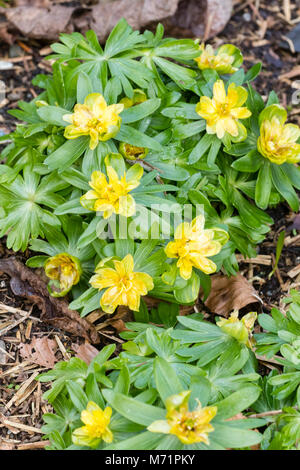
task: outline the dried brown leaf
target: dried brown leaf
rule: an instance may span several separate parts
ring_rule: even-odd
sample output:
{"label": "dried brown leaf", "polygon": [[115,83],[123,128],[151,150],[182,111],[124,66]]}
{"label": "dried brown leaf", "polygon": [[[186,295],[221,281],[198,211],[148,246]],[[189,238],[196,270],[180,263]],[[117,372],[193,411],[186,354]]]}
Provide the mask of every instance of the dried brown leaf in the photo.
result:
{"label": "dried brown leaf", "polygon": [[42,313],[41,320],[63,330],[86,339],[93,344],[99,343],[100,339],[95,327],[85,319],[80,317],[79,313],[69,309],[67,300],[57,298],[50,296],[46,283],[42,276],[25,266],[13,256],[9,258],[0,260],[0,270],[11,276],[10,286],[14,294],[28,299],[39,307]]}
{"label": "dried brown leaf", "polygon": [[19,31],[25,36],[30,38],[56,40],[60,32],[71,32],[75,29],[83,32],[93,28],[102,43],[116,24],[121,18],[125,18],[134,29],[138,29],[151,23],[166,19],[168,24],[178,26],[181,31],[201,37],[211,37],[223,29],[230,17],[232,9],[232,0],[112,0],[100,1],[93,5],[80,7],[73,4],[63,5],[47,0],[18,0],[18,6],[14,8],[0,8],[0,12],[6,17],[10,28]]}
{"label": "dried brown leaf", "polygon": [[51,5],[47,8],[36,6],[29,6],[27,5],[14,8],[1,8],[0,13],[4,14],[11,27],[21,32],[24,36],[32,38],[40,38],[52,40],[57,38],[61,32],[67,32],[69,33],[73,31],[73,27],[70,23],[71,17],[75,9],[75,8],[66,7],[61,5]]}
{"label": "dried brown leaf", "polygon": [[40,338],[34,338],[29,344],[21,343],[19,347],[22,358],[31,362],[48,368],[52,368],[57,361],[55,354],[57,347],[56,343],[54,340],[44,337]]}
{"label": "dried brown leaf", "polygon": [[232,311],[241,309],[251,304],[255,304],[262,303],[262,301],[253,287],[247,280],[240,273],[235,276],[229,277],[222,274],[218,274],[211,276],[212,285],[210,294],[204,304],[214,313],[227,317]]}
{"label": "dried brown leaf", "polygon": [[76,352],[75,356],[79,358],[88,364],[90,364],[90,363],[93,359],[99,352],[97,349],[90,344],[86,343],[79,345],[75,343],[72,343],[72,349]]}

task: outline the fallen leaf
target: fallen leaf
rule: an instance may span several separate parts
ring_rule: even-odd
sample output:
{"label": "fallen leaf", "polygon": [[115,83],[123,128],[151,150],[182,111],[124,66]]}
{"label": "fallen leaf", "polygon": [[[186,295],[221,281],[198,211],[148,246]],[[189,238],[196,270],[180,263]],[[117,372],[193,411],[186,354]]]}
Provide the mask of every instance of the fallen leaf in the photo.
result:
{"label": "fallen leaf", "polygon": [[90,364],[90,363],[93,359],[99,352],[97,349],[90,344],[86,343],[79,345],[75,343],[72,343],[72,349],[76,352],[75,356],[79,358],[88,364]]}
{"label": "fallen leaf", "polygon": [[251,304],[262,304],[262,301],[253,287],[248,281],[248,280],[239,273],[235,276],[228,277],[222,274],[218,274],[211,276],[211,291],[207,299],[204,303],[212,312],[227,317],[233,310],[239,310]]}
{"label": "fallen leaf", "polygon": [[100,3],[94,6],[92,12],[92,17],[91,28],[95,30],[101,41],[104,40],[115,25],[123,16],[134,29],[137,29],[153,21],[157,21],[172,15],[175,13],[179,0],[122,0],[105,3]]}
{"label": "fallen leaf", "polygon": [[57,38],[61,32],[65,32],[69,33],[73,31],[73,27],[70,23],[71,17],[76,8],[73,8],[60,5],[52,5],[48,8],[45,8],[37,6],[30,6],[20,6],[13,8],[0,8],[0,12],[4,15],[9,23],[10,29],[13,28],[21,32],[25,36],[31,38],[52,40]]}
{"label": "fallen leaf", "polygon": [[100,339],[95,327],[85,319],[80,317],[77,311],[70,310],[66,299],[61,299],[50,296],[49,292],[47,288],[47,283],[41,275],[25,266],[14,257],[3,259],[0,260],[0,270],[11,276],[10,287],[15,295],[27,298],[38,306],[41,311],[41,320],[63,330],[78,336],[83,337],[93,344],[99,343]]}
{"label": "fallen leaf", "polygon": [[232,0],[163,0],[113,0],[99,1],[96,5],[84,6],[74,6],[74,3],[62,5],[58,2],[45,0],[19,0],[17,8],[0,8],[0,13],[5,17],[9,24],[9,29],[13,29],[18,31],[28,38],[56,40],[61,32],[79,31],[85,32],[89,29],[94,29],[102,43],[116,24],[121,18],[125,18],[134,29],[138,29],[152,23],[166,19],[168,24],[178,26],[181,31],[201,37],[211,37],[223,29],[230,17],[232,10]]}
{"label": "fallen leaf", "polygon": [[40,338],[34,338],[29,344],[21,343],[19,347],[22,358],[31,362],[31,363],[40,365],[48,368],[52,368],[57,361],[55,354],[57,348],[57,344],[54,340],[44,337]]}
{"label": "fallen leaf", "polygon": [[231,17],[232,9],[232,0],[181,0],[175,13],[172,17],[167,20],[170,25],[177,26],[188,33],[190,30],[197,37],[203,38],[205,34],[205,40],[219,33],[225,26]]}

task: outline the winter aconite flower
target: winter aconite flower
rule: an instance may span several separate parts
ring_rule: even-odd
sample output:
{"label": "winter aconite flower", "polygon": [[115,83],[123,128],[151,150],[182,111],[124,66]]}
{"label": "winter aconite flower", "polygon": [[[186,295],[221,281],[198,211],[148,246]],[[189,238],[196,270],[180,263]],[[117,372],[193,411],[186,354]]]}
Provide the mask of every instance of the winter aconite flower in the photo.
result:
{"label": "winter aconite flower", "polygon": [[71,288],[79,282],[82,271],[79,259],[66,253],[61,253],[48,259],[45,263],[44,268],[46,276],[53,282],[48,283],[48,288],[52,296],[56,297],[60,297],[65,295],[69,292]]}
{"label": "winter aconite flower", "polygon": [[252,330],[257,317],[257,312],[251,312],[243,316],[241,320],[239,320],[238,315],[238,311],[234,311],[228,319],[222,318],[216,324],[225,332],[234,338],[241,343],[245,344],[251,348],[253,344],[252,334]]}
{"label": "winter aconite flower", "polygon": [[251,111],[246,107],[241,106],[246,102],[248,94],[244,88],[231,83],[228,88],[227,95],[223,80],[218,80],[214,83],[213,90],[213,97],[212,99],[206,96],[202,96],[199,102],[196,106],[196,111],[202,118],[206,120],[206,130],[208,134],[216,134],[219,139],[223,139],[226,133],[235,138],[236,141],[240,141],[245,139],[247,135],[247,131],[244,125],[239,122],[239,119],[244,119],[251,116]]}
{"label": "winter aconite flower", "polygon": [[223,45],[215,51],[211,45],[207,45],[205,46],[203,42],[199,47],[200,51],[200,56],[194,59],[197,63],[200,70],[209,69],[213,69],[222,74],[230,74],[236,72],[243,62],[243,58],[240,50],[231,44],[227,44]]}
{"label": "winter aconite flower", "polygon": [[209,445],[208,433],[213,432],[214,428],[210,423],[218,411],[216,406],[210,406],[202,408],[200,402],[194,411],[189,411],[188,406],[188,402],[191,391],[184,391],[177,395],[173,395],[166,400],[166,410],[167,408],[166,420],[159,420],[152,423],[147,429],[151,432],[153,432],[176,435],[181,442],[185,444],[191,444],[201,442]]}
{"label": "winter aconite flower", "polygon": [[109,426],[112,410],[110,407],[106,407],[103,411],[98,405],[92,401],[87,403],[87,408],[81,412],[81,421],[86,425],[75,430],[72,435],[72,440],[74,444],[80,446],[97,447],[102,440],[107,443],[111,443],[113,439],[113,435],[108,426]]}
{"label": "winter aconite flower", "polygon": [[259,151],[264,157],[269,159],[273,163],[280,165],[286,162],[289,163],[295,163],[300,161],[300,143],[296,143],[300,137],[300,127],[292,123],[285,124],[287,117],[287,113],[285,109],[279,105],[274,104],[264,109],[259,117],[260,131],[260,137],[258,138],[257,145]]}
{"label": "winter aconite flower", "polygon": [[121,143],[119,147],[119,151],[124,157],[125,158],[129,160],[140,160],[146,157],[148,150],[147,148],[135,146],[124,142],[122,143]]}
{"label": "winter aconite flower", "polygon": [[179,225],[176,229],[174,237],[174,241],[169,242],[165,249],[166,255],[170,258],[178,258],[177,265],[180,271],[180,276],[186,280],[191,278],[193,266],[207,274],[210,274],[216,271],[216,264],[207,257],[213,256],[220,252],[222,246],[228,239],[228,234],[224,230],[215,228],[211,229],[204,229],[205,220],[203,216],[198,216],[190,223],[185,222]]}
{"label": "winter aconite flower", "polygon": [[90,136],[90,149],[95,149],[99,141],[107,141],[116,135],[120,128],[121,122],[121,118],[119,115],[124,109],[124,104],[114,104],[108,106],[103,96],[99,93],[92,93],[87,96],[84,101],[84,104],[76,104],[74,108],[74,113],[70,114],[64,115],[64,120],[72,124],[66,127],[64,135],[67,139],[74,139],[80,136]]}
{"label": "winter aconite flower", "polygon": [[132,255],[128,254],[122,261],[113,260],[113,268],[104,266],[102,261],[96,268],[96,274],[91,278],[90,283],[95,289],[106,289],[101,298],[100,304],[104,312],[112,314],[118,305],[128,306],[132,311],[138,311],[140,304],[140,297],[146,295],[154,286],[153,281],[151,276],[143,272],[134,272],[134,261]]}
{"label": "winter aconite flower", "polygon": [[125,109],[135,106],[142,103],[147,100],[147,96],[145,92],[143,90],[139,89],[134,89],[132,98],[125,97],[120,100],[120,103],[124,105]]}
{"label": "winter aconite flower", "polygon": [[106,218],[110,217],[113,213],[129,217],[135,213],[136,207],[134,199],[129,193],[140,184],[140,180],[143,174],[142,166],[135,164],[119,178],[118,174],[112,166],[107,165],[106,170],[108,177],[108,181],[105,174],[99,171],[94,171],[91,176],[91,180],[89,183],[92,189],[82,196],[80,200],[83,207],[90,210],[99,211],[103,211],[103,217]]}

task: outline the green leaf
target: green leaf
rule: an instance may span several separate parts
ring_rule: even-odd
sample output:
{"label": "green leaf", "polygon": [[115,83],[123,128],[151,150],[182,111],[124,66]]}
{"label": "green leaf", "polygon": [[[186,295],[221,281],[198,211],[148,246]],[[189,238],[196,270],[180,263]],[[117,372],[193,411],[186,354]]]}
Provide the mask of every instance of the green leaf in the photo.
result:
{"label": "green leaf", "polygon": [[184,287],[180,289],[175,289],[174,291],[174,295],[177,301],[182,304],[188,304],[194,302],[197,297],[198,297],[200,288],[200,279],[198,275],[194,272],[193,272],[191,277],[188,281],[185,287]]}
{"label": "green leaf", "polygon": [[59,169],[59,171],[63,171],[73,164],[84,152],[88,147],[89,141],[89,137],[85,136],[82,136],[75,139],[69,140],[67,141],[55,151],[46,158],[45,162],[51,170]]}
{"label": "green leaf", "polygon": [[115,137],[116,140],[123,142],[123,141],[132,145],[148,148],[158,151],[162,150],[160,143],[156,140],[135,129],[132,127],[126,125],[122,125],[120,131]]}
{"label": "green leaf", "polygon": [[276,271],[281,254],[284,245],[285,235],[285,230],[281,231],[278,237],[277,243],[276,246],[276,255],[274,267],[270,274],[268,275],[269,279],[271,278],[275,271]]}
{"label": "green leaf", "polygon": [[268,206],[272,187],[271,166],[269,161],[265,160],[259,171],[257,181],[255,188],[255,201],[258,206],[262,209],[266,209]]}
{"label": "green leaf", "polygon": [[262,63],[260,62],[258,62],[258,63],[252,66],[245,75],[244,82],[249,82],[254,80],[260,72],[262,67]]}
{"label": "green leaf", "polygon": [[163,72],[173,80],[176,82],[179,87],[184,89],[186,88],[190,88],[195,82],[194,78],[198,75],[196,71],[180,66],[172,62],[166,60],[160,57],[154,57],[153,59],[156,65],[158,65]]}
{"label": "green leaf", "polygon": [[154,376],[157,389],[161,398],[165,402],[171,395],[178,394],[183,391],[183,387],[179,380],[175,371],[172,367],[171,364],[164,359],[160,357],[156,357],[154,361]]}
{"label": "green leaf", "polygon": [[68,123],[63,119],[63,115],[70,114],[70,111],[64,109],[57,106],[43,106],[37,110],[37,113],[43,121],[56,126],[61,126],[65,127]]}
{"label": "green leaf", "polygon": [[271,168],[272,180],[275,187],[282,196],[288,203],[293,211],[297,212],[299,209],[299,199],[288,177],[285,173],[281,166],[275,164],[271,164]]}
{"label": "green leaf", "polygon": [[228,426],[225,424],[219,424],[219,423],[214,426],[215,428],[214,432],[211,435],[214,441],[226,448],[238,448],[249,447],[260,443],[262,439],[262,435],[258,432],[244,429],[240,429],[239,427]]}
{"label": "green leaf", "polygon": [[82,72],[81,71],[78,75],[77,84],[77,103],[83,104],[85,99],[87,95],[93,93],[93,86],[90,78],[86,73]]}
{"label": "green leaf", "polygon": [[215,141],[216,140],[216,136],[208,134],[204,134],[204,135],[199,141],[192,151],[189,156],[189,163],[192,164],[196,163],[197,161],[201,159],[201,158],[209,148]]}
{"label": "green leaf", "polygon": [[136,423],[146,426],[148,426],[155,421],[165,419],[166,411],[160,408],[140,402],[135,399],[113,391],[108,389],[104,389],[103,394],[108,403],[119,413],[126,418]]}
{"label": "green leaf", "polygon": [[140,120],[154,113],[160,106],[161,100],[157,98],[153,98],[146,101],[138,105],[125,109],[120,115],[124,124],[132,123]]}
{"label": "green leaf", "polygon": [[66,385],[68,392],[73,403],[76,409],[80,412],[86,408],[88,401],[88,399],[82,388],[79,384],[74,381],[68,381]]}
{"label": "green leaf", "polygon": [[263,164],[263,160],[260,154],[255,150],[252,150],[244,156],[234,161],[231,166],[238,171],[255,173],[261,166]]}
{"label": "green leaf", "polygon": [[261,392],[260,388],[255,385],[248,385],[233,393],[229,396],[223,400],[214,404],[217,406],[218,410],[216,418],[219,420],[225,420],[243,411],[248,408],[251,404],[255,402],[259,396]]}
{"label": "green leaf", "polygon": [[162,435],[158,433],[154,433],[147,431],[139,434],[135,436],[113,444],[111,444],[104,449],[107,450],[150,450],[155,449],[161,440],[162,439]]}

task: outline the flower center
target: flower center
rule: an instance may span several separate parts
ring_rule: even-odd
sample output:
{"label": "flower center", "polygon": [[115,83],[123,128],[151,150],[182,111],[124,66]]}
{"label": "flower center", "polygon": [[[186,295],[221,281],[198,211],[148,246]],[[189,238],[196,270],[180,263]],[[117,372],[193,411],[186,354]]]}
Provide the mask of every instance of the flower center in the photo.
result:
{"label": "flower center", "polygon": [[230,114],[230,108],[228,104],[229,103],[221,103],[217,105],[217,112],[220,117],[228,117]]}

